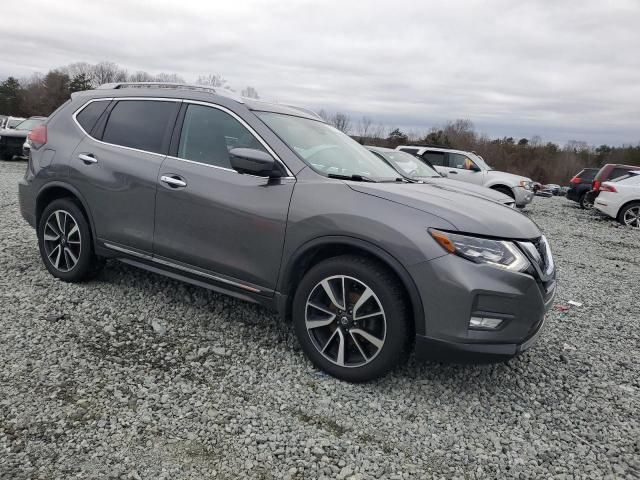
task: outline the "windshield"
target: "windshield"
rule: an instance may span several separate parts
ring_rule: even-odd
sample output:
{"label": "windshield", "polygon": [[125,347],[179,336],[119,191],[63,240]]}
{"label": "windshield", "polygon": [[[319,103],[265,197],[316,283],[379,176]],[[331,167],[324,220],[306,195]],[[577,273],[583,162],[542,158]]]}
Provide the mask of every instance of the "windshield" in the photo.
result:
{"label": "windshield", "polygon": [[27,119],[18,124],[15,128],[17,130],[31,130],[44,122],[44,120],[38,119]]}
{"label": "windshield", "polygon": [[388,161],[393,166],[404,175],[413,179],[440,177],[441,175],[434,169],[423,161],[411,154],[400,151],[374,151],[374,152],[380,155]]}
{"label": "windshield", "polygon": [[377,181],[394,181],[399,176],[392,168],[365,148],[342,132],[329,125],[319,121],[282,114],[267,112],[257,112],[258,116],[307,164],[316,171],[324,175],[357,176],[363,177]]}

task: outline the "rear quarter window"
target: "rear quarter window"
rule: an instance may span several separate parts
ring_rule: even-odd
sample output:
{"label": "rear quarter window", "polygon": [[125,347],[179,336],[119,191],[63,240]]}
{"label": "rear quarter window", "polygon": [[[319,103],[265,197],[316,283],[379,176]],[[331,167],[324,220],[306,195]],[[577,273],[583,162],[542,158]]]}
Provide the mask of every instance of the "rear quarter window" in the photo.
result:
{"label": "rear quarter window", "polygon": [[94,101],[85,106],[76,116],[76,120],[87,134],[90,134],[98,119],[106,109],[110,102],[108,101]]}

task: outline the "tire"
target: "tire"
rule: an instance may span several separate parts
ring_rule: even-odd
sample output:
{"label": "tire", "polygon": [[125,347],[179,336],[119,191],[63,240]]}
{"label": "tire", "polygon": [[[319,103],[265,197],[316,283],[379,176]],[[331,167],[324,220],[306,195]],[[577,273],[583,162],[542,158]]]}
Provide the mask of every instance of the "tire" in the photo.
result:
{"label": "tire", "polygon": [[[379,378],[406,361],[412,345],[412,338],[405,296],[398,280],[376,261],[353,255],[344,255],[326,260],[311,268],[302,279],[294,296],[292,316],[296,334],[305,354],[315,366],[337,378],[351,382],[364,382]],[[307,329],[307,314],[310,322],[316,322],[313,327]],[[342,293],[343,289],[347,291],[346,302]],[[366,298],[359,306],[359,301],[365,294]],[[331,298],[327,291],[332,292],[335,303]],[[342,344],[343,356],[339,355]]]}
{"label": "tire", "polygon": [[55,277],[67,282],[79,282],[93,277],[100,271],[104,264],[103,260],[96,257],[93,251],[92,235],[87,221],[80,207],[71,198],[60,198],[46,206],[40,218],[37,230],[40,255],[47,270]]}
{"label": "tire", "polygon": [[515,196],[513,192],[510,188],[503,186],[500,186],[496,187],[492,187],[493,189],[510,197],[514,200],[515,200]]}
{"label": "tire", "polygon": [[640,229],[640,202],[631,202],[623,207],[619,212],[617,218],[618,222],[622,224],[636,229]]}
{"label": "tire", "polygon": [[588,199],[588,192],[582,194],[579,200],[579,204],[581,209],[590,210],[593,208],[593,202]]}

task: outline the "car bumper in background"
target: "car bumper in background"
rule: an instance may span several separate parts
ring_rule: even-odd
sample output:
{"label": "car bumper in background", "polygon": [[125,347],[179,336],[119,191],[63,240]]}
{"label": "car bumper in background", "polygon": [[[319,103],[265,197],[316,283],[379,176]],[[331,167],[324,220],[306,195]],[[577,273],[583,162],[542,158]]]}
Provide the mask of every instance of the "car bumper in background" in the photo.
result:
{"label": "car bumper in background", "polygon": [[521,208],[532,202],[534,197],[534,193],[532,190],[528,190],[522,187],[514,187],[512,189],[515,198],[516,206]]}
{"label": "car bumper in background", "polygon": [[616,218],[618,213],[618,209],[617,205],[612,205],[604,195],[599,195],[594,202],[594,208],[611,217]]}
{"label": "car bumper in background", "polygon": [[[417,329],[416,342],[416,357],[421,358],[450,358],[471,356],[513,356],[531,347],[540,335],[546,314],[552,304],[555,293],[555,280],[544,285],[529,274],[512,272],[485,265],[476,264],[452,255],[447,255],[412,267],[410,271],[420,291],[425,312],[425,329]],[[496,330],[475,330],[469,328],[470,317],[484,317],[501,319],[503,323]]]}

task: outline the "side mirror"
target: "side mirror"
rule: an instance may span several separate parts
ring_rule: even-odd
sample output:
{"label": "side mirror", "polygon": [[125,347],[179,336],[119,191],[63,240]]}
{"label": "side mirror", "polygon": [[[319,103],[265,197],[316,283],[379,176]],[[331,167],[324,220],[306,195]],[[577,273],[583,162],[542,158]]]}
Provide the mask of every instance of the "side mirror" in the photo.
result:
{"label": "side mirror", "polygon": [[241,173],[270,177],[274,174],[275,159],[270,155],[260,150],[247,148],[234,148],[229,151],[231,165],[233,169]]}
{"label": "side mirror", "polygon": [[473,164],[472,168],[470,169],[474,172],[480,172],[481,170],[477,165]]}
{"label": "side mirror", "polygon": [[448,176],[447,172],[441,171],[437,172],[443,177],[448,177]]}

